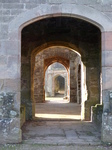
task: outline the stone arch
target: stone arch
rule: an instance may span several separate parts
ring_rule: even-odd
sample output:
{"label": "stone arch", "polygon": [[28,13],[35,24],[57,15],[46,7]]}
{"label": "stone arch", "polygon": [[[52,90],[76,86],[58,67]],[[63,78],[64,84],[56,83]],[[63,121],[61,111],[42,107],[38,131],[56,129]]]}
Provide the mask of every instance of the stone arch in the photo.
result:
{"label": "stone arch", "polygon": [[[52,74],[52,71],[51,73],[51,77],[50,75],[51,79],[50,83],[48,81],[48,85],[51,84],[52,88],[51,89],[50,95],[53,96],[55,96],[55,79],[60,76],[64,79],[64,89],[65,93],[64,91],[64,96],[67,95],[68,95],[67,86],[68,88],[68,78],[69,70],[67,70],[67,68],[60,62],[57,63],[60,63],[62,65],[63,65],[63,66],[65,69],[64,73],[63,71],[61,72],[57,71]],[[51,63],[47,68],[46,70],[45,68],[45,74],[49,66],[55,63],[57,62],[55,62]],[[45,76],[44,79],[45,81]],[[45,83],[46,85],[46,82]]]}
{"label": "stone arch", "polygon": [[[53,63],[56,62],[58,62],[64,65],[67,70],[68,74],[68,78],[67,83],[68,87],[67,88],[67,94],[70,102],[74,102],[72,101],[73,97],[73,95],[71,99],[70,96],[71,95],[73,94],[69,94],[71,93],[69,92],[73,90],[70,90],[70,76],[69,63],[69,59],[71,58],[67,59],[69,58],[64,56],[63,58],[63,52],[61,51],[60,56],[59,55],[56,51],[55,55],[55,57],[53,53],[53,55],[48,57],[47,60],[45,57],[44,64],[44,75],[45,77],[45,72],[48,66]],[[65,51],[64,50],[70,51],[70,53],[74,53],[74,57],[77,57],[79,54],[74,50],[71,48],[67,48],[67,46],[58,45],[58,43],[56,44],[59,46],[54,45],[56,46],[51,46],[51,48],[49,44],[48,47],[48,48],[43,49],[42,47],[46,46],[48,45],[45,45],[41,47],[42,48],[41,50],[43,51],[39,52],[41,51],[38,52],[38,47],[37,49],[33,51],[32,56],[33,54],[32,58],[33,62],[35,60],[35,56],[37,55],[44,51],[50,50],[53,51],[51,50],[58,48],[56,49],[61,50]],[[32,95],[32,99],[35,104],[35,100],[34,100],[35,98],[33,97],[34,93],[34,87],[33,89],[34,85],[33,87],[34,84],[32,84],[32,92],[31,90]],[[35,68],[34,65],[35,67],[35,62],[32,63],[34,64],[30,65]],[[34,83],[34,79],[32,78],[30,79],[32,80],[31,83]],[[43,101],[45,100],[45,96],[43,96]],[[32,73],[32,75],[35,69],[31,69],[33,70]],[[45,80],[44,83],[43,85],[45,85]],[[55,44],[54,42],[53,45]],[[65,43],[60,43],[63,44]],[[72,68],[73,70],[73,65]],[[34,76],[33,74],[32,77]],[[75,51],[75,53],[73,52]]]}
{"label": "stone arch", "polygon": [[[21,32],[24,27],[32,23],[45,18],[56,17],[61,16],[65,16],[77,18],[84,20],[91,23],[92,24],[98,27],[102,32],[105,31],[112,31],[111,22],[105,15],[98,11],[91,8],[87,6],[78,5],[74,4],[69,4],[69,8],[68,9],[68,5],[64,4],[63,5],[59,5],[55,6],[58,8],[55,10],[52,9],[54,8],[50,5],[48,3],[46,7],[46,4],[43,4],[31,10],[26,11],[28,12],[23,12],[23,13],[19,15],[9,23],[9,27],[8,29],[9,35],[9,39],[10,41],[13,40],[13,44],[17,45],[15,50],[18,55],[20,60],[21,46]],[[18,76],[19,79],[21,75],[21,74],[19,71]],[[20,68],[21,66],[22,65],[17,66]]]}
{"label": "stone arch", "polygon": [[102,32],[105,31],[112,31],[111,22],[112,21],[108,18],[102,13],[90,7],[86,6],[79,5],[73,4],[69,4],[69,6],[68,8],[68,4],[58,5],[56,5],[56,8],[58,9],[53,9],[53,6],[48,4],[40,4],[39,6],[33,9],[23,13],[17,16],[14,20],[10,22],[9,27],[9,31],[11,31],[11,32],[19,29],[20,32],[25,26],[26,26],[32,23],[33,22],[49,17],[64,16],[66,16],[78,18],[84,20],[93,24],[99,28],[100,28]]}
{"label": "stone arch", "polygon": [[[77,18],[82,19],[93,24],[99,28],[102,32],[107,31],[112,31],[112,25],[111,27],[112,22],[102,13],[94,9],[87,6],[78,5],[74,4],[70,4],[69,6],[64,4],[63,5],[55,6],[58,8],[54,10],[53,7],[48,4],[44,4],[46,5],[41,5],[33,9],[23,13],[10,22],[9,27],[9,31],[8,29],[9,35],[9,41],[13,41],[13,43],[15,46],[15,51],[19,57],[20,60],[21,46],[20,47],[21,42],[21,31],[25,26],[41,19],[43,19],[47,17],[66,16],[73,17]],[[112,67],[110,71],[110,68],[103,68],[103,76],[105,79],[103,85],[104,95],[108,94],[108,91],[106,90],[111,90],[112,86],[108,83],[111,83],[112,79],[111,77],[111,73]],[[102,67],[107,67],[107,66],[111,67],[111,63],[105,58],[107,54],[106,52],[103,52],[104,58],[102,62],[103,63]],[[104,44],[102,48],[103,50],[107,50],[107,52],[112,48],[108,46],[109,40],[107,40]],[[20,69],[21,65],[19,64],[18,66],[17,77],[19,80],[20,76]],[[104,42],[109,35],[111,38],[112,33],[109,34],[111,35],[105,34],[102,40],[104,40]],[[18,93],[18,100],[20,100],[20,90]],[[107,75],[106,70],[109,72],[109,75]],[[105,125],[103,126],[104,130],[106,128]],[[107,97],[104,97],[104,102],[106,98]],[[108,81],[109,79],[109,82],[105,82]],[[9,44],[10,43],[6,44],[9,45]],[[106,109],[107,108],[103,109],[106,110]],[[105,140],[104,138],[103,140]]]}
{"label": "stone arch", "polygon": [[61,64],[65,67],[68,72],[69,70],[69,60],[66,59],[58,56],[59,57],[52,57],[47,59],[46,58],[44,62],[45,68],[44,68],[45,70],[44,73],[50,65],[56,62],[60,63]]}
{"label": "stone arch", "polygon": [[[69,60],[62,57],[58,57],[60,56],[56,57],[51,57],[47,59],[44,60],[44,86],[45,84],[45,75],[46,71],[51,64],[52,66],[52,64],[57,62],[63,65],[65,68],[67,72],[67,75],[65,79],[65,77],[61,75],[65,80],[66,87],[65,91],[66,89],[65,94],[66,92],[69,98],[69,93],[70,95],[69,90],[68,88],[67,90],[67,88],[70,83],[70,78],[69,80],[70,76],[70,73],[69,66],[70,68],[69,64]],[[58,75],[55,75],[55,77],[53,76],[53,86],[54,84],[54,82],[55,78],[56,77],[60,75],[61,74],[56,74]],[[53,88],[54,91],[54,86]]]}

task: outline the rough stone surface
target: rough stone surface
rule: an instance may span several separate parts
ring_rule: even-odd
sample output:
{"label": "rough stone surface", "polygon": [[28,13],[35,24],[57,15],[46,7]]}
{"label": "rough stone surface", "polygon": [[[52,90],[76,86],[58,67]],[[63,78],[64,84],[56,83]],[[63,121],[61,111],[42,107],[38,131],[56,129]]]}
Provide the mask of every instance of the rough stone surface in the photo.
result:
{"label": "rough stone surface", "polygon": [[[99,90],[100,84],[100,72],[102,69],[102,80],[103,98],[104,112],[108,116],[103,117],[103,121],[102,130],[102,140],[109,142],[112,138],[111,132],[112,124],[108,123],[111,122],[111,116],[108,112],[110,108],[110,104],[108,92],[112,89],[111,80],[112,82],[112,67],[111,56],[112,44],[111,40],[112,34],[112,1],[110,0],[61,0],[31,0],[0,0],[0,72],[0,90],[5,93],[10,92],[14,92],[18,99],[14,101],[14,106],[17,110],[18,117],[20,114],[19,110],[20,108],[20,85],[21,75],[20,66],[24,67],[22,66],[20,61],[21,55],[21,37],[20,33],[22,28],[29,24],[37,21],[37,19],[41,19],[46,16],[51,17],[62,16],[77,17],[80,19],[85,20],[97,26],[101,30],[102,34],[101,45],[100,42],[100,34],[98,34],[97,30],[91,30],[93,29],[90,24],[86,26],[86,30],[82,30],[81,31],[81,27],[84,29],[84,24],[80,24],[80,32],[75,32],[71,29],[71,33],[74,33],[72,37],[70,35],[67,28],[64,28],[60,24],[53,24],[48,28],[46,28],[46,31],[52,31],[51,27],[59,27],[58,33],[62,33],[58,36],[55,35],[51,37],[50,35],[53,35],[54,30],[50,33],[44,34],[45,39],[43,36],[39,36],[39,38],[35,38],[36,43],[34,40],[34,34],[29,34],[30,38],[28,36],[28,32],[25,33],[26,37],[30,39],[27,42],[24,37],[24,41],[29,46],[25,48],[25,46],[23,43],[22,50],[25,49],[27,50],[23,53],[27,56],[27,52],[29,53],[37,47],[50,42],[54,39],[54,41],[58,41],[60,39],[65,42],[69,42],[67,46],[73,49],[77,49],[78,46],[78,51],[82,56],[82,60],[84,64],[87,68],[87,74],[86,78],[88,78],[87,86],[87,90],[84,91],[82,96],[85,96],[88,91],[88,98],[89,102],[86,102],[86,108],[87,108],[85,112],[88,119],[90,119],[90,106],[100,102]],[[2,101],[2,98],[0,98],[0,115],[1,121],[5,126],[8,122],[7,129],[10,125],[10,118],[8,112],[12,110],[12,105],[6,98],[6,102]],[[29,90],[30,84],[30,80],[26,77],[29,81],[28,86],[28,90],[24,91],[25,98],[22,98],[22,103],[26,105],[26,110],[28,114],[27,118],[31,118],[31,100],[32,98]],[[9,133],[9,138],[4,142],[14,142],[15,136],[11,136]],[[23,64],[27,66],[28,75],[30,73],[30,60],[27,64]],[[100,47],[102,47],[103,52],[101,56],[100,52]],[[0,139],[0,143],[5,135],[4,133]],[[19,60],[18,62],[14,62],[18,56]],[[19,134],[19,128],[14,132]],[[16,142],[20,142],[19,135]],[[13,83],[17,80],[20,81],[15,84]],[[26,80],[23,81],[26,87]],[[64,21],[64,27],[67,25]],[[37,30],[33,30],[38,34]],[[67,33],[66,37],[63,33]],[[75,47],[71,44],[75,43]],[[73,29],[75,23],[71,28]],[[11,87],[9,83],[9,79],[11,84]],[[90,40],[84,40],[88,38]],[[100,64],[102,58],[102,64]],[[95,74],[97,74],[97,80]],[[3,99],[7,97],[5,95]],[[107,118],[108,124],[106,121]],[[12,141],[9,140],[12,138]],[[96,44],[98,41],[98,45]],[[16,123],[15,129],[17,125]],[[74,147],[70,147],[71,149]]]}
{"label": "rough stone surface", "polygon": [[[76,84],[77,77],[76,79],[78,72],[78,68],[77,68],[80,62],[80,57],[75,53],[66,48],[56,47],[52,48],[50,48],[43,51],[36,55],[35,59],[35,63],[34,78],[34,101],[37,102],[43,102],[45,101],[45,97],[44,86],[45,70],[46,67],[49,67],[47,66],[45,66],[44,61],[46,61],[46,59],[50,59],[54,57],[54,60],[51,61],[55,62],[56,57],[58,62],[61,57],[62,64],[64,64],[64,61],[68,60],[70,64],[69,68],[70,76],[70,102],[77,102],[77,82]],[[66,60],[63,60],[64,59]],[[51,65],[51,62],[50,63]]]}
{"label": "rough stone surface", "polygon": [[[0,136],[1,136],[0,138],[2,138],[1,141],[2,144],[9,142],[9,143],[13,141],[14,141],[16,144],[18,140],[21,141],[21,134],[19,122],[20,122],[19,114],[18,110],[15,109],[14,102],[14,95],[16,94],[12,93],[1,93],[0,96]],[[13,138],[10,137],[13,136]],[[10,138],[10,142],[9,140]]]}
{"label": "rough stone surface", "polygon": [[1,149],[4,150],[16,149],[17,150],[24,150],[28,149],[33,150],[38,150],[36,149],[41,150],[59,150],[57,149],[64,150],[75,150],[73,149],[78,150],[83,150],[81,149],[86,150],[108,150],[106,149],[111,150],[112,148],[112,146],[107,146],[103,145],[105,146],[101,145],[96,146],[94,145],[95,146],[87,145],[75,145],[77,144],[73,145],[57,145],[59,146],[55,145],[47,145],[41,144],[43,145],[37,144],[7,144],[3,146],[0,146]]}
{"label": "rough stone surface", "polygon": [[[71,121],[39,121],[35,122],[31,122],[27,123],[23,126],[23,139],[24,143],[31,144],[31,143],[40,144],[51,144],[58,145],[71,144],[76,145],[74,144],[93,145],[97,145],[101,144],[100,137],[100,131],[97,131],[97,129],[93,124],[89,122]],[[33,125],[33,130],[32,128]]]}

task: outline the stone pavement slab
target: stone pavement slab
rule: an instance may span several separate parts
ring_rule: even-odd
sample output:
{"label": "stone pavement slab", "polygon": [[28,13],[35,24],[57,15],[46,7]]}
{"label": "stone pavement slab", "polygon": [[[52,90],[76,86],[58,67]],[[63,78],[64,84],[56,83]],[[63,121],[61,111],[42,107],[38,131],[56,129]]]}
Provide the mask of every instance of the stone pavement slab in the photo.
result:
{"label": "stone pavement slab", "polygon": [[64,145],[60,146],[56,145],[47,145],[31,144],[15,144],[17,145],[10,144],[10,145],[8,144],[6,145],[0,145],[0,150],[112,150],[112,146],[106,146],[100,145],[96,146],[86,145]]}
{"label": "stone pavement slab", "polygon": [[29,121],[31,122],[26,122],[22,129],[23,131],[23,142],[26,144],[47,144],[62,145],[66,143],[67,144],[73,144],[92,145],[96,145],[101,144],[101,138],[100,136],[101,134],[99,130],[98,131],[94,124],[91,123],[93,122],[75,121]]}

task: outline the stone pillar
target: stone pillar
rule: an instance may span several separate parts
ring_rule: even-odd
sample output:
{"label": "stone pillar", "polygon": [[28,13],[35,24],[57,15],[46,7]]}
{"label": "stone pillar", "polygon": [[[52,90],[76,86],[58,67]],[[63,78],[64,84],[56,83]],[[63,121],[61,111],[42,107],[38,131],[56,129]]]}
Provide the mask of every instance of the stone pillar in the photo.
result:
{"label": "stone pillar", "polygon": [[87,93],[86,80],[86,68],[82,62],[81,67],[81,120],[84,120],[85,118],[85,102],[87,99]]}
{"label": "stone pillar", "polygon": [[75,67],[74,60],[73,60],[71,61],[70,62],[70,102],[77,102],[77,87],[76,78],[75,75],[76,77],[75,71]]}
{"label": "stone pillar", "polygon": [[68,88],[67,80],[67,76],[64,77],[65,81],[65,91],[64,95],[66,98],[67,94],[67,86]]}
{"label": "stone pillar", "polygon": [[49,90],[49,96],[52,96],[50,97],[54,96],[54,76],[51,74],[53,73],[49,74],[49,82],[48,80],[49,86],[48,84]]}
{"label": "stone pillar", "polygon": [[21,82],[20,77],[20,51],[18,51],[19,43],[19,42],[17,39],[18,34],[15,34],[13,40],[10,37],[9,40],[3,41],[1,42],[0,51],[0,142],[1,144],[8,143],[17,143],[21,142],[22,139],[20,125],[20,80]]}
{"label": "stone pillar", "polygon": [[44,90],[44,64],[41,54],[38,54],[38,57],[35,57],[35,63],[34,78],[34,99],[35,103],[41,103],[39,102],[43,103],[45,100],[44,93],[45,95]]}
{"label": "stone pillar", "polygon": [[103,32],[102,35],[102,91],[103,107],[102,124],[102,133],[101,137],[103,142],[108,142],[112,143],[112,107],[110,107],[111,105],[112,97],[111,99],[112,94],[111,96],[112,86],[112,32]]}

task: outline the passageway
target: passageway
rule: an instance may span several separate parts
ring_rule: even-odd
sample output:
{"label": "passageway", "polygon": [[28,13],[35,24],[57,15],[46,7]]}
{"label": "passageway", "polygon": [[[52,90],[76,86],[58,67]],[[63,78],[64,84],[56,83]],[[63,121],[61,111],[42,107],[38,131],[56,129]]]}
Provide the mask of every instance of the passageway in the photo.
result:
{"label": "passageway", "polygon": [[[66,142],[70,143],[92,143],[92,144],[100,142],[100,130],[98,131],[96,126],[91,122],[90,122],[92,114],[91,111],[91,107],[96,105],[100,103],[100,86],[101,64],[101,33],[99,29],[95,26],[88,22],[76,18],[68,17],[52,17],[39,20],[25,27],[22,31],[22,38],[21,65],[21,103],[25,108],[25,122],[23,126],[23,139],[27,141],[28,140],[35,143],[44,143],[48,142],[49,144],[56,143],[62,143]],[[67,83],[67,87],[66,91],[69,101],[66,99],[54,99],[50,98],[54,96],[56,88],[52,83],[50,89],[54,89],[54,91],[47,91],[48,96],[45,102],[45,88],[45,74],[46,70],[49,66],[56,62],[63,64],[67,71],[68,78],[65,83]],[[101,123],[100,117],[98,116],[99,122]],[[80,121],[82,120],[87,120],[88,122]]]}
{"label": "passageway", "polygon": [[47,70],[45,72],[45,78],[44,76],[45,80],[45,100],[47,100],[51,97],[60,97],[64,98],[65,96],[67,97],[68,77],[67,73],[68,75],[66,68],[60,63],[56,62],[52,64],[47,68]]}

